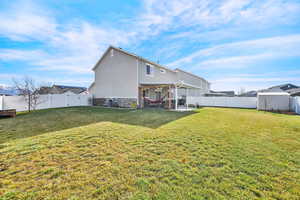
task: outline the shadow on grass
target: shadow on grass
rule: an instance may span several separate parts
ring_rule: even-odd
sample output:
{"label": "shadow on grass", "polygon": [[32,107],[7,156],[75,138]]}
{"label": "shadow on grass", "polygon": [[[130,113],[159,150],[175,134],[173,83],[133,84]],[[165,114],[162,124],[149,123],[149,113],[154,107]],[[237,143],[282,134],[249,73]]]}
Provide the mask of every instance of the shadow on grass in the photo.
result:
{"label": "shadow on grass", "polygon": [[141,110],[123,109],[115,109],[96,107],[73,107],[69,108],[65,108],[49,109],[30,112],[31,113],[26,112],[18,113],[16,118],[2,119],[0,121],[0,144],[15,139],[29,137],[42,134],[49,132],[62,130],[86,125],[105,121],[125,124],[145,127],[155,129],[170,122],[195,113],[196,112],[178,112],[168,111],[161,109],[145,109]]}

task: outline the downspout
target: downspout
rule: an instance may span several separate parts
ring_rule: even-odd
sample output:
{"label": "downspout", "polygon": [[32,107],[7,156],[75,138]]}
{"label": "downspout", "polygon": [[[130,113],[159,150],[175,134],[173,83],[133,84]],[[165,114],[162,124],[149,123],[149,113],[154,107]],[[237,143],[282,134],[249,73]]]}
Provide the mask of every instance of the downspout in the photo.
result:
{"label": "downspout", "polygon": [[139,61],[137,57],[136,61],[137,65],[137,107],[140,107],[140,96],[139,81]]}

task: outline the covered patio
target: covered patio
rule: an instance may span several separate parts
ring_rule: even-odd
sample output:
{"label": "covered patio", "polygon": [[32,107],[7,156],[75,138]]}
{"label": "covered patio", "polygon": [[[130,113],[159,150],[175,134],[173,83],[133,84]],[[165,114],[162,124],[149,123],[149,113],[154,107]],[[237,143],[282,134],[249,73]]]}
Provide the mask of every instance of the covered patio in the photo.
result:
{"label": "covered patio", "polygon": [[171,84],[167,83],[155,84],[141,84],[139,88],[139,98],[138,102],[139,108],[145,108],[152,107],[163,108],[176,111],[186,111],[194,109],[189,107],[188,98],[191,89],[200,89],[196,87],[185,83],[184,82],[180,82],[180,83]]}

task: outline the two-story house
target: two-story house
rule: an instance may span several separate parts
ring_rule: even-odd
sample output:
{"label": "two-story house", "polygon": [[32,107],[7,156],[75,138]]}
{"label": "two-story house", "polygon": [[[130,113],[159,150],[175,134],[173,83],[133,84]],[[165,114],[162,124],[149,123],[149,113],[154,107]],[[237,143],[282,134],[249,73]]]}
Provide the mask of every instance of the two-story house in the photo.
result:
{"label": "two-story house", "polygon": [[210,83],[203,78],[180,69],[170,69],[159,64],[123,50],[123,49],[110,46],[102,56],[93,69],[95,73],[95,80],[89,88],[89,92],[93,95],[94,105],[100,105],[126,107],[134,107],[143,108],[149,106],[159,106],[171,109],[177,109],[178,107],[187,105],[186,96],[201,96],[205,93],[209,92],[210,87]]}

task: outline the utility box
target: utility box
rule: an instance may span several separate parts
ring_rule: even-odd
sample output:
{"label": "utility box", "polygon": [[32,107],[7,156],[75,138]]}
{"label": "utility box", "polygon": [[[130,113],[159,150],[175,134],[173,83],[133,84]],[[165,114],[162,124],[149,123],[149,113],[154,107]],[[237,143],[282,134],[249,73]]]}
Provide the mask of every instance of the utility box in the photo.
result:
{"label": "utility box", "polygon": [[283,92],[280,92],[276,93],[258,93],[257,96],[257,108],[258,110],[273,111],[289,111],[290,109],[290,94]]}

